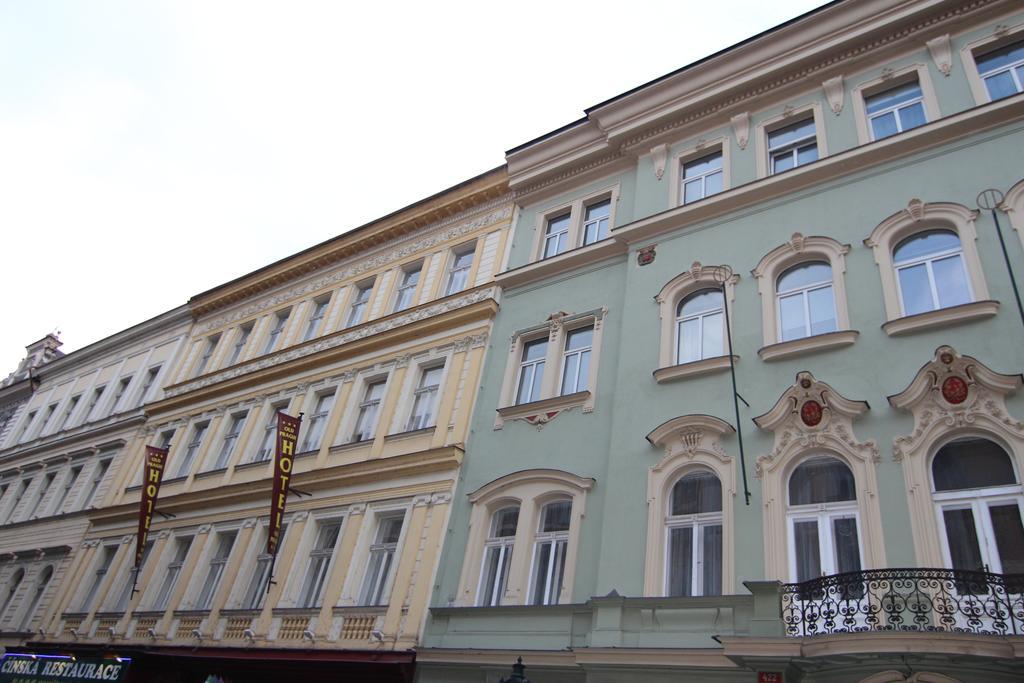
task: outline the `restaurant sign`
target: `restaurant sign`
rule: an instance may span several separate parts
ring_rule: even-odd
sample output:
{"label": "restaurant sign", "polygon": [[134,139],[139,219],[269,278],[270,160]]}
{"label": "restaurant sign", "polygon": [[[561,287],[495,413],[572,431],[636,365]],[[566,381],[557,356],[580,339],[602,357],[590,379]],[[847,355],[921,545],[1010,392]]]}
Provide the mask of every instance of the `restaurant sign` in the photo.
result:
{"label": "restaurant sign", "polygon": [[124,680],[131,660],[125,658],[105,659],[87,659],[48,655],[14,654],[4,654],[0,664],[0,683],[69,683],[101,681],[110,681],[119,682]]}

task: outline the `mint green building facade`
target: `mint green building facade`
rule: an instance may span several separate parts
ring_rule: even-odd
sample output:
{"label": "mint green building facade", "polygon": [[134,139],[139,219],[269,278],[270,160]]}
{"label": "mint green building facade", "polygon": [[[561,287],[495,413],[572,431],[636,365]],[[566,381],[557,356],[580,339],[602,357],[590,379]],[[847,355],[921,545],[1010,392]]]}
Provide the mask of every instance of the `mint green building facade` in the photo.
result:
{"label": "mint green building facade", "polygon": [[497,681],[521,655],[530,681],[756,681],[760,671],[792,682],[1009,681],[1024,678],[1024,488],[1023,322],[1007,266],[1024,278],[1024,9],[1016,2],[837,2],[588,110],[583,119],[508,152],[509,178],[518,201],[500,310],[495,322],[417,668],[417,681]]}

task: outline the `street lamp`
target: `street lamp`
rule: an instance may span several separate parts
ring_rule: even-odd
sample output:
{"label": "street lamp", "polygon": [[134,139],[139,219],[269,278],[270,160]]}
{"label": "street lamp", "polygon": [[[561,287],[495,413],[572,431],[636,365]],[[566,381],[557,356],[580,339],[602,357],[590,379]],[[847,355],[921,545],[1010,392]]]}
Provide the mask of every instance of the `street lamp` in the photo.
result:
{"label": "street lamp", "polygon": [[525,667],[522,663],[522,658],[521,656],[517,658],[517,662],[512,667],[512,674],[507,678],[500,679],[499,683],[530,683],[528,679],[525,678],[524,673]]}

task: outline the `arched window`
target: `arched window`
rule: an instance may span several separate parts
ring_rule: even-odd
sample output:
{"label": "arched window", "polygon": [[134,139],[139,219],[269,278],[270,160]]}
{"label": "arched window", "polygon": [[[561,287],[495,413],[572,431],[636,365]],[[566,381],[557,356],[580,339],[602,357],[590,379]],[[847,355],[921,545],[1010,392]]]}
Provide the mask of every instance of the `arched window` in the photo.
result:
{"label": "arched window", "polygon": [[6,593],[3,597],[3,604],[0,608],[0,619],[5,615],[24,577],[24,569],[18,568],[9,580]]}
{"label": "arched window", "polygon": [[803,461],[790,475],[788,508],[790,543],[790,563],[792,580],[801,582],[821,576],[861,570],[862,565],[858,526],[858,512],[854,476],[849,467],[837,458],[829,456],[814,456]]}
{"label": "arched window", "polygon": [[566,557],[572,508],[572,500],[560,500],[544,505],[539,516],[539,523],[535,539],[533,566],[530,595],[530,604],[541,605],[557,604],[564,580]]}
{"label": "arched window", "polygon": [[837,331],[837,318],[833,287],[833,275],[830,263],[815,261],[798,264],[788,269],[779,276],[776,287],[779,327],[779,342]]}
{"label": "arched window", "polygon": [[1021,517],[1022,491],[1009,456],[1001,446],[989,440],[980,438],[960,438],[947,443],[938,450],[932,462],[933,491],[938,517],[943,528],[945,557],[951,568],[1010,574],[1024,573],[1024,524]]}
{"label": "arched window", "polygon": [[673,486],[666,521],[667,544],[666,571],[666,594],[672,596],[720,595],[722,591],[722,555],[723,543],[722,486],[717,476],[708,471],[697,471],[684,476]]}
{"label": "arched window", "polygon": [[483,606],[499,606],[506,588],[518,525],[520,506],[510,506],[497,510],[492,517],[488,537],[486,541],[480,587],[478,593],[477,604]]}
{"label": "arched window", "polygon": [[24,631],[28,629],[37,608],[53,575],[53,565],[47,565],[40,573],[36,583],[36,587],[28,607],[23,616],[19,630]]}
{"label": "arched window", "polygon": [[969,279],[964,264],[960,240],[956,233],[950,230],[930,230],[912,235],[898,243],[893,252],[893,266],[896,272],[903,315],[912,315],[971,302],[972,297]]}
{"label": "arched window", "polygon": [[676,311],[676,364],[682,364],[724,355],[724,299],[721,291],[717,289],[704,289],[693,293],[681,300]]}

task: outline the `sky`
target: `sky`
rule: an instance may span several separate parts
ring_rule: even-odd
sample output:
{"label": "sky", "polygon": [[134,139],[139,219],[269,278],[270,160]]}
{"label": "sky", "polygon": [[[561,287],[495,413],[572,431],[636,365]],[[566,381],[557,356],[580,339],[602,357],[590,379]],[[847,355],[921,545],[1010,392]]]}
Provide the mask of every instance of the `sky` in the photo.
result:
{"label": "sky", "polygon": [[29,343],[58,330],[67,353],[183,304],[191,296],[375,219],[503,163],[505,151],[581,117],[584,109],[824,4],[819,0],[722,0],[712,3],[519,0],[515,3],[473,2],[157,1],[0,0],[0,286],[6,308],[0,332],[0,379],[15,368]]}

